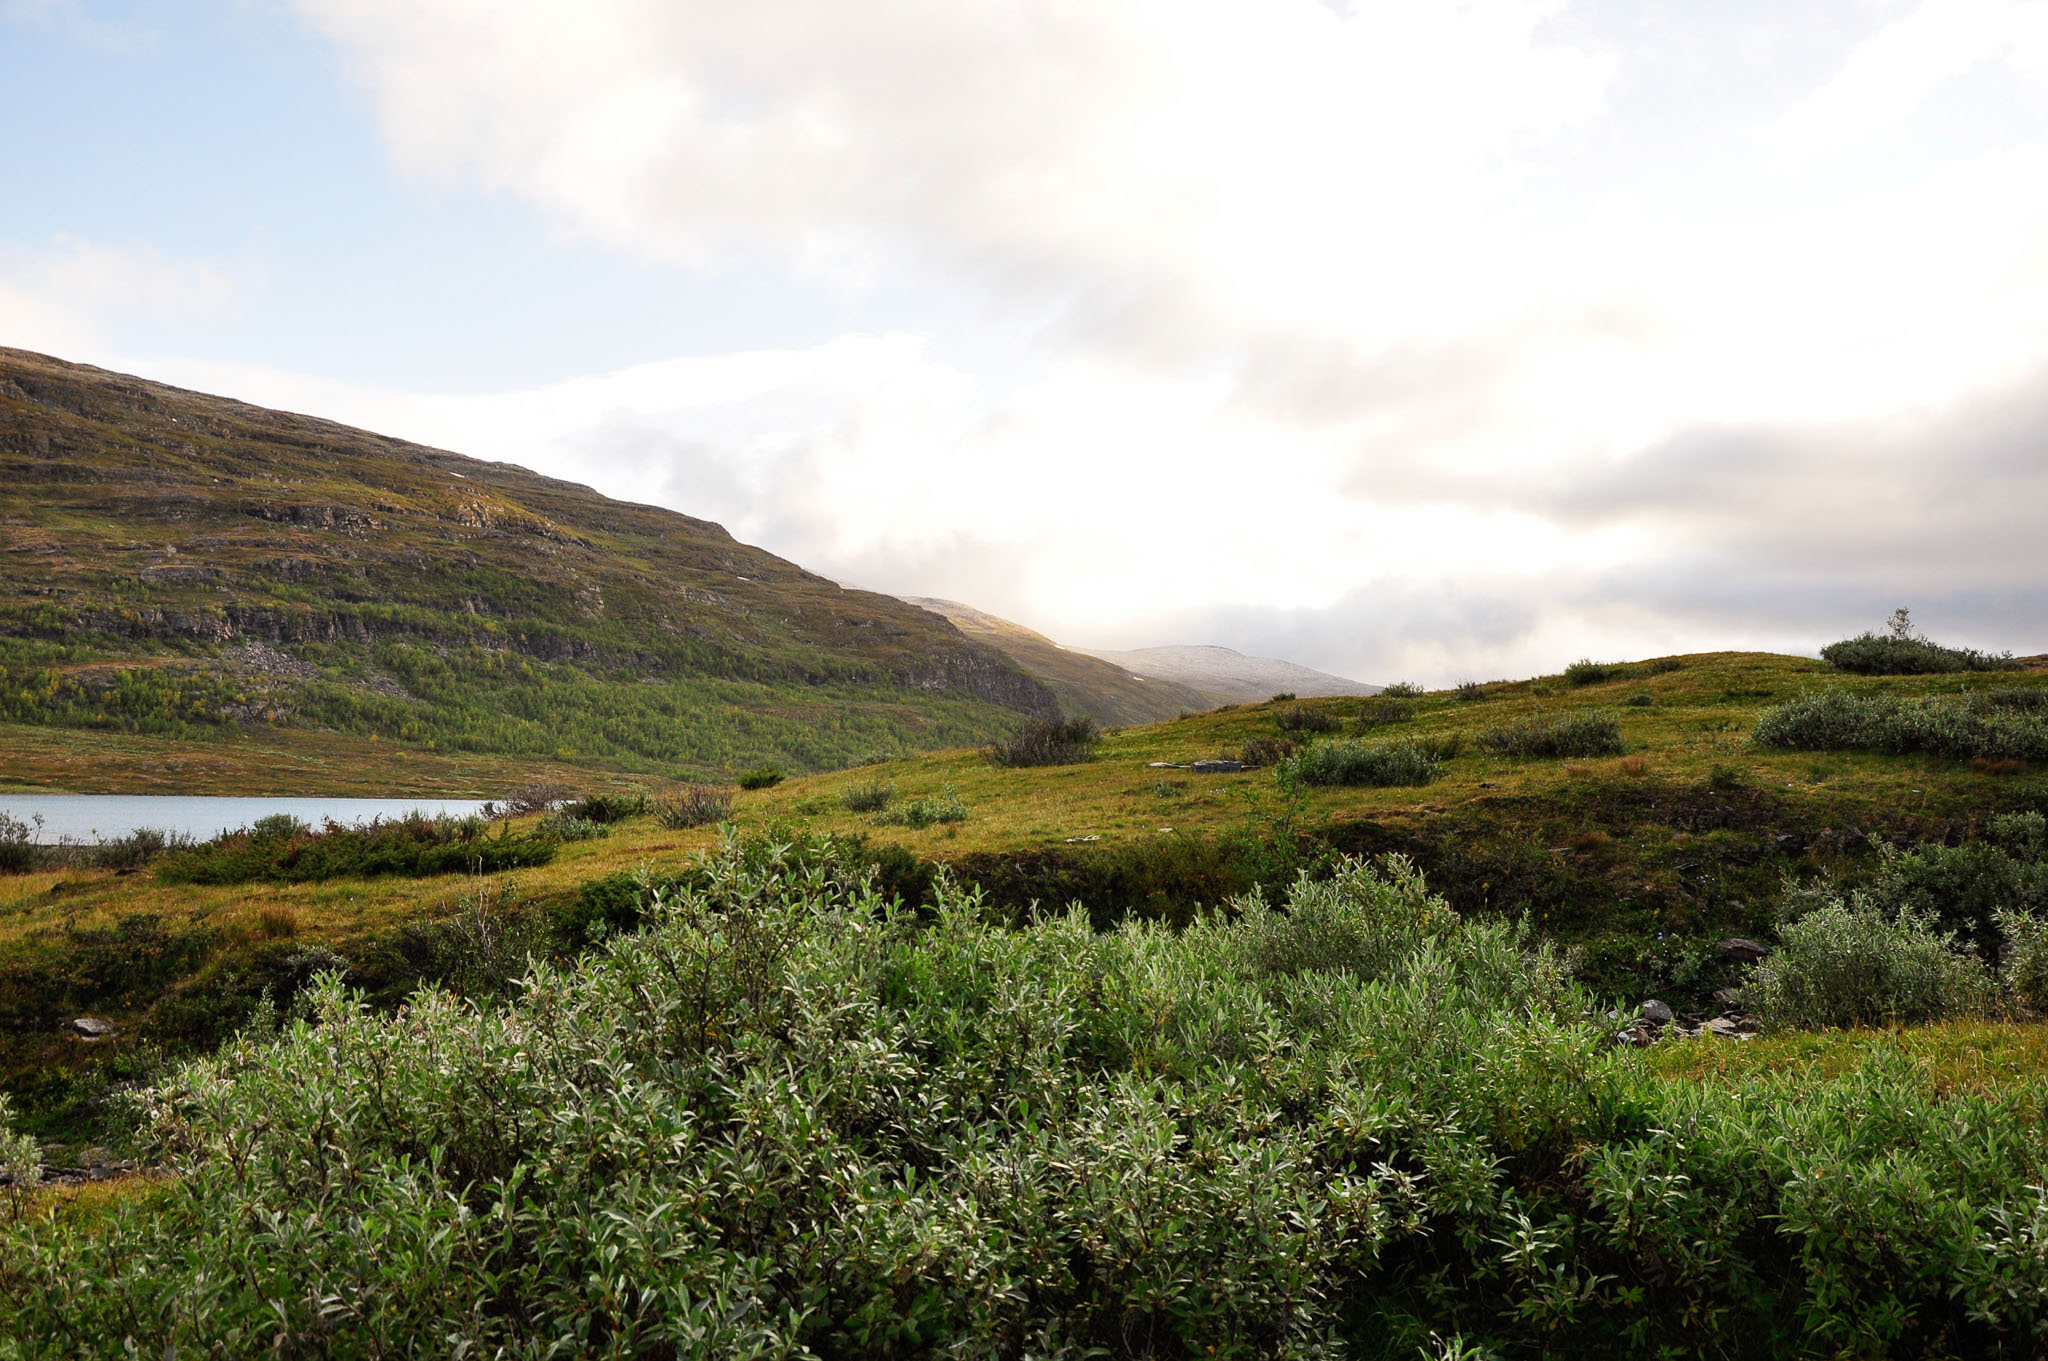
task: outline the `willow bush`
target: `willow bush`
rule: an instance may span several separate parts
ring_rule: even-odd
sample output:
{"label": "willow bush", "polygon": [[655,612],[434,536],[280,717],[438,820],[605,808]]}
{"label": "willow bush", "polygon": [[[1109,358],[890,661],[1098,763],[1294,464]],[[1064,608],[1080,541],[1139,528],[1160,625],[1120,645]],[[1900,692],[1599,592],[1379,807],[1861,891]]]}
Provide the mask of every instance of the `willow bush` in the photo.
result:
{"label": "willow bush", "polygon": [[1838,1080],[1770,1074],[1738,1090],[1656,1078],[1622,1048],[1556,956],[1505,922],[1462,920],[1402,862],[1347,863],[1270,903],[1255,893],[1176,932],[1139,922],[1097,933],[1077,907],[1013,928],[947,883],[923,913],[891,904],[831,848],[726,847],[683,892],[657,895],[640,933],[608,938],[575,966],[540,963],[510,1000],[476,1006],[427,990],[396,1015],[379,1015],[328,978],[311,1018],[243,1039],[138,1098],[168,1179],[92,1213],[31,1212],[0,1228],[0,1359],[146,1355],[752,1357],[1415,1356],[1425,1347],[1534,1356],[2037,1355],[2048,1323],[2048,1090],[2021,1082],[1999,1096],[1929,1096],[1911,1067],[1884,1055]]}

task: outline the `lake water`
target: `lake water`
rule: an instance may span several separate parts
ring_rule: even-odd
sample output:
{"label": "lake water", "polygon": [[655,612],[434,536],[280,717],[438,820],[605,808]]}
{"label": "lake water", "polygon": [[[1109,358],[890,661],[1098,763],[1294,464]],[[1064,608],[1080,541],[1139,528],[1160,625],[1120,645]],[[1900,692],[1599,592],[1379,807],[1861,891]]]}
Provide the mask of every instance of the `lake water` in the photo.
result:
{"label": "lake water", "polygon": [[401,817],[416,810],[428,814],[472,815],[483,807],[482,801],[422,798],[398,799],[291,797],[218,797],[206,796],[17,794],[0,792],[0,812],[28,823],[39,814],[44,820],[37,839],[49,844],[62,839],[85,842],[124,837],[146,826],[203,840],[248,826],[263,816],[285,812],[316,828],[329,818],[344,824]]}

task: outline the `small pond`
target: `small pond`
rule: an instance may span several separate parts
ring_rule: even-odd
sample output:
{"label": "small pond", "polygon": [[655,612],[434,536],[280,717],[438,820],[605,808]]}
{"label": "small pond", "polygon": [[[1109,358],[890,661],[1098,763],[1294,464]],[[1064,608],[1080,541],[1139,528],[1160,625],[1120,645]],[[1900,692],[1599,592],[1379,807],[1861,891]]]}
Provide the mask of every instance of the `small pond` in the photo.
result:
{"label": "small pond", "polygon": [[125,837],[145,826],[206,841],[224,831],[246,827],[265,815],[287,813],[316,828],[329,819],[345,824],[402,817],[413,812],[465,816],[482,810],[482,801],[429,798],[243,797],[154,795],[80,795],[0,792],[0,812],[30,825],[38,815],[43,821],[35,839],[45,842],[94,842]]}

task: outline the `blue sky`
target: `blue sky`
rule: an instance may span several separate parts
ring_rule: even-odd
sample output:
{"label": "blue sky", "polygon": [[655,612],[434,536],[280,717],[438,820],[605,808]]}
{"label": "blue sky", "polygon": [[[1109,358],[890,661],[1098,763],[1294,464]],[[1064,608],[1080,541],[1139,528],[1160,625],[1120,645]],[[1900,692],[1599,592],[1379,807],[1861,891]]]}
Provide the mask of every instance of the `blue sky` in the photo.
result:
{"label": "blue sky", "polygon": [[2033,528],[2048,508],[2048,0],[1872,0],[1806,5],[1475,0],[1441,7],[1309,0],[783,0],[741,7],[684,0],[160,0],[0,0],[0,107],[11,191],[0,209],[0,341],[525,464],[710,519],[818,571],[883,590],[959,598],[1086,646],[1213,641],[1375,680],[1529,674],[1575,658],[1741,645],[1803,651],[1909,603],[1931,632],[1984,647],[2048,650],[2048,564]]}

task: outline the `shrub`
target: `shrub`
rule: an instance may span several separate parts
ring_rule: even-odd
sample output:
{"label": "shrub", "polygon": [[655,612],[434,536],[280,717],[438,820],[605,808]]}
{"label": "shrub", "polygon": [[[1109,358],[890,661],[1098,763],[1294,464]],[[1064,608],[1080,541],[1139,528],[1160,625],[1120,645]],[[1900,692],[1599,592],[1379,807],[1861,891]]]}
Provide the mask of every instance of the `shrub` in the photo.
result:
{"label": "shrub", "polygon": [[1908,908],[1889,913],[1861,895],[1827,897],[1782,929],[1778,948],[1754,970],[1743,995],[1762,1023],[1773,1029],[1813,1029],[1888,1024],[1911,1024],[1984,1012],[1993,995],[1982,963],[1939,927],[1933,917]]}
{"label": "shrub", "polygon": [[250,828],[167,854],[158,862],[157,875],[167,883],[232,884],[257,881],[294,882],[387,875],[426,876],[450,873],[487,873],[548,863],[556,853],[557,840],[546,835],[515,835],[508,824],[494,837],[483,819],[415,815],[351,826],[331,822],[317,833],[285,814],[266,817]]}
{"label": "shrub", "polygon": [[0,873],[20,874],[30,872],[40,867],[42,861],[41,848],[36,838],[42,821],[39,815],[32,823],[14,817],[4,811],[0,811]]}
{"label": "shrub", "polygon": [[1297,697],[1295,692],[1288,691],[1276,693],[1270,697],[1272,702],[1286,702],[1295,700]]}
{"label": "shrub", "polygon": [[1401,699],[1420,698],[1424,693],[1423,687],[1403,680],[1384,686],[1380,692],[1381,696],[1391,699]]}
{"label": "shrub", "polygon": [[1627,678],[1629,673],[1626,667],[1615,664],[1600,664],[1587,659],[1582,659],[1567,666],[1564,672],[1564,679],[1573,686],[1580,686]]}
{"label": "shrub", "polygon": [[605,826],[609,826],[633,817],[644,816],[649,812],[649,799],[644,793],[626,794],[613,793],[593,795],[567,803],[561,811],[570,817]]}
{"label": "shrub", "polygon": [[1890,755],[1927,754],[1962,760],[1975,758],[2048,761],[2048,715],[2022,710],[1996,709],[1974,701],[1931,697],[1915,700],[1832,689],[1794,699],[1764,712],[1752,730],[1752,741],[1762,746],[1796,750],[1866,750]]}
{"label": "shrub", "polygon": [[566,808],[543,817],[534,829],[534,835],[566,843],[578,842],[606,837],[610,834],[610,827],[589,818],[574,816]]}
{"label": "shrub", "polygon": [[1541,715],[1488,729],[1480,737],[1481,744],[1496,754],[1514,757],[1569,758],[1620,755],[1625,750],[1618,722],[1612,716],[1584,713],[1546,717]]}
{"label": "shrub", "polygon": [[1286,738],[1257,737],[1246,740],[1239,750],[1236,759],[1247,767],[1258,768],[1276,765],[1294,751],[1298,744]]}
{"label": "shrub", "polygon": [[1916,634],[1907,610],[1903,607],[1895,611],[1884,634],[1868,633],[1822,647],[1821,657],[1839,670],[1871,675],[1931,674],[1964,671],[1991,671],[2016,669],[2018,664],[2009,653],[1993,656],[1973,650],[1944,647]]}
{"label": "shrub", "polygon": [[892,782],[876,779],[850,783],[841,790],[840,800],[842,805],[848,812],[863,813],[879,812],[887,808],[896,796],[896,787]]}
{"label": "shrub", "polygon": [[1482,702],[1492,698],[1485,686],[1475,681],[1463,681],[1456,686],[1455,697],[1458,701],[1466,703]]}
{"label": "shrub", "polygon": [[43,1169],[41,1148],[35,1136],[13,1129],[15,1114],[10,1097],[0,1090],[0,1177],[5,1179],[6,1201],[10,1209],[10,1218],[19,1219],[27,1208],[29,1196],[41,1180]]}
{"label": "shrub", "polygon": [[1086,716],[1062,719],[1029,718],[1015,735],[988,748],[988,757],[993,764],[1006,767],[1031,767],[1080,763],[1093,759],[1099,735],[1094,721]]}
{"label": "shrub", "polygon": [[1282,732],[1293,735],[1336,732],[1340,725],[1338,717],[1324,706],[1297,704],[1276,711],[1275,720]]}
{"label": "shrub", "polygon": [[2024,910],[2001,908],[1995,914],[1995,923],[2004,938],[2004,947],[1999,960],[2001,979],[2010,1000],[2036,1017],[2048,1016],[2048,917]]}
{"label": "shrub", "polygon": [[1633,707],[1649,707],[1655,704],[1654,697],[1642,691],[1629,696],[1624,702]]}
{"label": "shrub", "polygon": [[736,778],[737,785],[743,790],[755,790],[769,788],[779,784],[785,777],[784,773],[777,765],[764,765],[747,770]]}
{"label": "shrub", "polygon": [[555,806],[571,797],[570,791],[560,783],[550,780],[535,780],[512,791],[504,798],[503,805],[508,816],[522,816],[551,811]]}
{"label": "shrub", "polygon": [[951,786],[947,785],[938,793],[912,799],[891,810],[878,814],[875,819],[876,823],[922,828],[938,824],[960,822],[968,816],[966,807]]}
{"label": "shrub", "polygon": [[1443,764],[1416,742],[1370,743],[1342,739],[1317,742],[1282,762],[1279,769],[1282,778],[1319,786],[1418,786],[1428,784],[1440,776]]}
{"label": "shrub", "polygon": [[681,830],[725,821],[732,815],[732,798],[724,791],[704,784],[690,784],[673,797],[655,799],[652,809],[657,822],[665,830]]}
{"label": "shrub", "polygon": [[1377,697],[1366,701],[1360,706],[1355,715],[1355,725],[1359,731],[1368,731],[1375,728],[1411,721],[1415,716],[1418,706],[1411,701]]}

